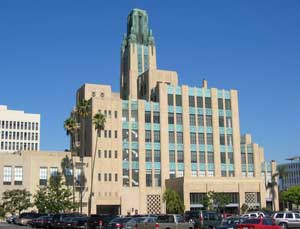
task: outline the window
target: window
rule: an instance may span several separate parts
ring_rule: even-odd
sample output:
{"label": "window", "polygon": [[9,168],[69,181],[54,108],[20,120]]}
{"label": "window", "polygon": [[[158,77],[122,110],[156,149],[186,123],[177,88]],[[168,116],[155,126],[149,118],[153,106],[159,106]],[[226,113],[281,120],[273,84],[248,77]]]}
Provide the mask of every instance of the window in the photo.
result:
{"label": "window", "polygon": [[115,154],[115,158],[119,157],[118,156],[118,151],[116,149]]}
{"label": "window", "polygon": [[285,218],[292,219],[293,219],[293,214],[289,213],[287,213],[285,217]]}
{"label": "window", "polygon": [[131,141],[133,142],[137,142],[138,140],[138,134],[137,130],[131,130]]}
{"label": "window", "polygon": [[115,173],[115,182],[119,181],[118,180],[118,175],[119,174]]}
{"label": "window", "polygon": [[4,166],[3,171],[3,185],[11,185],[12,179],[12,167],[10,166]]}
{"label": "window", "polygon": [[206,134],[207,138],[207,144],[209,145],[213,145],[213,134],[212,133],[208,133]]}
{"label": "window", "polygon": [[104,150],[104,158],[107,158],[107,150]]}
{"label": "window", "polygon": [[168,124],[174,124],[174,113],[168,113]]}
{"label": "window", "polygon": [[227,134],[227,145],[228,145],[232,146],[233,144],[233,139],[232,134]]}
{"label": "window", "polygon": [[246,164],[246,154],[245,153],[241,153],[241,162],[242,164]]}
{"label": "window", "polygon": [[107,130],[104,130],[104,137],[107,138]]}
{"label": "window", "polygon": [[248,164],[253,164],[254,162],[253,154],[252,153],[248,153]]}
{"label": "window", "polygon": [[117,138],[118,136],[118,131],[114,131],[114,137]]}
{"label": "window", "polygon": [[151,130],[145,130],[145,142],[151,142],[152,141],[151,138]]}
{"label": "window", "polygon": [[227,174],[226,170],[221,170],[221,175],[222,177],[226,177],[227,175]]}
{"label": "window", "polygon": [[114,117],[117,118],[117,111],[114,111]]}
{"label": "window", "polygon": [[176,124],[178,125],[182,125],[183,121],[182,123],[182,114],[180,113],[176,113]]}
{"label": "window", "polygon": [[128,122],[129,120],[129,114],[128,110],[123,109],[122,112],[122,121],[124,121]]}
{"label": "window", "polygon": [[223,99],[222,98],[218,98],[218,109],[223,110],[224,108],[223,103]]}
{"label": "window", "polygon": [[227,110],[231,110],[231,100],[229,99],[225,99],[225,109]]}
{"label": "window", "polygon": [[219,127],[224,127],[225,123],[224,122],[224,116],[219,116]]}
{"label": "window", "polygon": [[22,185],[23,177],[23,167],[21,167],[17,166],[16,168],[15,166],[14,172],[14,176],[15,176],[14,180],[14,184],[17,185]]}
{"label": "window", "polygon": [[50,176],[57,176],[58,172],[58,168],[56,167],[51,167],[50,170]]}
{"label": "window", "polygon": [[178,173],[178,177],[183,177],[184,175],[184,171],[183,170],[179,170]]}
{"label": "window", "polygon": [[40,167],[40,180],[39,184],[42,185],[47,185],[47,176],[48,178],[47,173],[47,168],[45,167]]}
{"label": "window", "polygon": [[129,169],[123,169],[123,178],[122,176],[123,181],[122,182],[124,187],[129,187]]}
{"label": "window", "polygon": [[196,126],[196,118],[194,114],[190,114],[189,116],[190,120],[190,126]]}
{"label": "window", "polygon": [[197,116],[198,120],[198,126],[204,126],[204,116],[203,115],[199,115]]}
{"label": "window", "polygon": [[195,97],[193,96],[189,96],[189,107],[195,107]]}
{"label": "window", "polygon": [[226,117],[226,127],[228,128],[232,128],[232,118],[230,117]]}
{"label": "window", "polygon": [[154,131],[154,141],[155,143],[159,143],[160,141],[160,131]]}
{"label": "window", "polygon": [[197,163],[197,152],[195,151],[191,151],[191,163]]}
{"label": "window", "polygon": [[199,161],[201,164],[205,164],[205,152],[201,151],[199,153]]}
{"label": "window", "polygon": [[211,108],[212,107],[211,104],[211,98],[209,97],[205,97],[205,107],[207,108]]}
{"label": "window", "polygon": [[146,111],[145,114],[145,123],[151,123],[151,112],[150,111]]}
{"label": "window", "polygon": [[101,173],[98,173],[98,181],[101,181]]}
{"label": "window", "polygon": [[111,156],[111,150],[109,150],[108,153],[109,153],[108,157],[111,158],[112,154]]}
{"label": "window", "polygon": [[190,133],[190,144],[197,144],[196,137],[196,133]]}
{"label": "window", "polygon": [[175,143],[175,136],[173,131],[169,131],[169,143]]}
{"label": "window", "polygon": [[132,186],[134,187],[138,187],[139,185],[139,170],[137,169],[132,169]]}
{"label": "window", "polygon": [[146,173],[146,187],[152,187],[152,170],[148,170],[147,168]]}
{"label": "window", "polygon": [[158,112],[153,112],[153,122],[156,123],[160,123],[160,113]]}
{"label": "window", "polygon": [[182,106],[182,99],[181,95],[176,95],[176,106]]}
{"label": "window", "polygon": [[107,174],[109,175],[109,181],[112,181],[112,177],[111,173]]}
{"label": "window", "polygon": [[212,152],[208,152],[207,155],[207,159],[208,161],[206,162],[213,164],[214,162],[214,153]]}
{"label": "window", "polygon": [[210,115],[206,115],[206,126],[212,127],[210,126],[212,126],[212,116]]}
{"label": "window", "polygon": [[228,156],[228,160],[229,164],[234,164],[234,161],[233,152],[228,152],[227,155]]}
{"label": "window", "polygon": [[159,150],[155,150],[154,153],[154,162],[161,162],[161,154]]}
{"label": "window", "polygon": [[129,140],[129,130],[127,129],[123,129],[122,132],[122,140],[126,142],[130,141]]}
{"label": "window", "polygon": [[169,174],[169,178],[175,178],[176,176],[175,171],[174,170],[170,170]]}
{"label": "window", "polygon": [[155,186],[157,187],[161,187],[161,171],[159,170],[155,170],[154,176]]}
{"label": "window", "polygon": [[105,172],[104,177],[104,181],[107,181],[107,174]]}
{"label": "window", "polygon": [[203,97],[199,97],[198,95],[197,100],[197,107],[199,108],[203,108]]}
{"label": "window", "polygon": [[208,173],[208,177],[213,177],[214,175],[214,171],[213,170],[209,170]]}
{"label": "window", "polygon": [[224,134],[220,134],[220,145],[225,145],[225,135]]}
{"label": "window", "polygon": [[139,161],[139,157],[138,150],[136,149],[132,149],[131,152],[131,161],[135,161],[138,162]]}
{"label": "window", "polygon": [[169,162],[171,163],[175,163],[175,151],[169,151]]}
{"label": "window", "polygon": [[173,98],[174,98],[173,94],[168,94],[168,104],[169,106],[173,106],[174,105],[174,101]]}
{"label": "window", "polygon": [[200,177],[204,177],[206,175],[206,171],[199,171],[199,175]]}
{"label": "window", "polygon": [[152,151],[150,150],[146,150],[146,162],[152,162]]}
{"label": "window", "polygon": [[184,156],[183,151],[177,151],[177,162],[179,163],[183,163],[184,161]]}
{"label": "window", "polygon": [[123,151],[121,152],[123,152],[122,156],[122,160],[125,161],[129,161],[129,150],[127,149],[123,149]]}
{"label": "window", "polygon": [[111,130],[109,130],[108,133],[108,137],[111,138]]}
{"label": "window", "polygon": [[205,144],[205,138],[204,133],[198,133],[198,138],[199,144]]}
{"label": "window", "polygon": [[183,133],[181,132],[177,132],[177,144],[183,144]]}
{"label": "window", "polygon": [[226,164],[226,152],[221,152],[220,154],[221,158],[221,162],[222,164]]}

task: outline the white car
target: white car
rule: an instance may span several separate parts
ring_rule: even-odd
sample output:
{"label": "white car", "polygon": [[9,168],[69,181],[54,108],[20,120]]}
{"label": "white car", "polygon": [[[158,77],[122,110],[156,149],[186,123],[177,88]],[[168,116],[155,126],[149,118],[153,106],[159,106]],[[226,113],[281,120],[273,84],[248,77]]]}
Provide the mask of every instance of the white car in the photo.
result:
{"label": "white car", "polygon": [[245,214],[244,214],[240,217],[245,218],[258,218],[260,216],[265,217],[265,214],[262,212],[250,212]]}

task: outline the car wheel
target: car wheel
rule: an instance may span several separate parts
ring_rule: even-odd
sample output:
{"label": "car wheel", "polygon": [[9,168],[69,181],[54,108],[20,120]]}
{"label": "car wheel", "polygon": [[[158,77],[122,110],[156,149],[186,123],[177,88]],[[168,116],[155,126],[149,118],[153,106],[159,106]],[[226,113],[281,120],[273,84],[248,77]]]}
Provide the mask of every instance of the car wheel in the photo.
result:
{"label": "car wheel", "polygon": [[288,227],[286,223],[280,223],[279,226],[281,226],[281,229],[287,229]]}

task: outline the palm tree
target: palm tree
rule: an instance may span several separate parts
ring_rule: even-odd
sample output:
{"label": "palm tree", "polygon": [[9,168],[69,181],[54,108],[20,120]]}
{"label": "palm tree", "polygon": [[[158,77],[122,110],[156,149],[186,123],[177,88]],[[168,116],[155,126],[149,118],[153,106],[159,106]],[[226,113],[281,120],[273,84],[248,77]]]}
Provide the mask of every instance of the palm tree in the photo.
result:
{"label": "palm tree", "polygon": [[92,160],[91,165],[92,163],[91,170],[91,183],[89,199],[88,208],[88,215],[92,214],[91,213],[91,211],[93,192],[93,179],[94,175],[95,159],[97,152],[98,142],[98,138],[100,134],[100,131],[104,129],[106,120],[104,115],[101,113],[99,112],[95,114],[92,121],[93,121],[93,124],[96,131],[96,136],[95,151],[93,157],[92,155]]}
{"label": "palm tree", "polygon": [[79,130],[79,126],[78,124],[74,118],[70,117],[64,121],[64,129],[66,130],[66,134],[71,137],[71,148],[70,146],[71,153],[71,157],[72,175],[72,184],[73,188],[72,192],[73,196],[73,203],[75,203],[75,192],[74,175],[74,163],[73,154],[75,142],[75,133],[76,135],[78,128]]}
{"label": "palm tree", "polygon": [[[81,126],[80,126],[82,130],[83,142],[84,144],[80,144],[84,147],[85,141],[86,140],[85,131],[85,126],[84,126],[86,118],[89,117],[90,113],[90,102],[86,100],[80,100],[77,105],[76,108],[75,114],[80,118],[80,122]],[[80,154],[81,160],[83,157],[83,153],[84,149],[81,149]]]}

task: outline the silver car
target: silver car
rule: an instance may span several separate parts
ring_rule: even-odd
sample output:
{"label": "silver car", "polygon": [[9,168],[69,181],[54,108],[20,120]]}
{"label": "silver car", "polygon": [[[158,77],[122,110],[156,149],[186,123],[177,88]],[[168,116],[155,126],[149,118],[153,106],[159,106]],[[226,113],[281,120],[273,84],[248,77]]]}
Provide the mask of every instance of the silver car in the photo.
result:
{"label": "silver car", "polygon": [[274,219],[276,224],[280,226],[281,226],[282,229],[293,228],[300,228],[300,215],[299,213],[289,212],[278,212],[273,215],[273,219]]}

